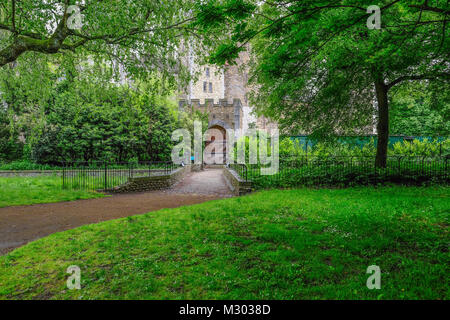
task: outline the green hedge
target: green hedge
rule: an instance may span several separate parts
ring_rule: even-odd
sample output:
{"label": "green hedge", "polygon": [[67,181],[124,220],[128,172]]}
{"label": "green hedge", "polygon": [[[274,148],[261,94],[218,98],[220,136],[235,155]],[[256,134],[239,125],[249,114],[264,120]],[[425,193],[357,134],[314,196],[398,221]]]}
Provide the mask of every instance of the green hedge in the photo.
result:
{"label": "green hedge", "polygon": [[57,170],[61,168],[59,167],[50,165],[42,164],[38,164],[25,160],[21,161],[15,161],[8,163],[0,163],[0,170],[53,170]]}

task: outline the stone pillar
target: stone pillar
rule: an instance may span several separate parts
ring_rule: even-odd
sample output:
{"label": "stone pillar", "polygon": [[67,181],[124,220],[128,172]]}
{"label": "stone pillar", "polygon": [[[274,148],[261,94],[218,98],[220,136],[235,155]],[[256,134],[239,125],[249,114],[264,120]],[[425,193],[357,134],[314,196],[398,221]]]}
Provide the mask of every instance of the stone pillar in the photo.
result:
{"label": "stone pillar", "polygon": [[241,119],[241,110],[242,108],[240,99],[233,99],[234,115],[234,123],[235,137],[238,138],[239,136],[239,132],[241,128],[241,123],[240,125]]}
{"label": "stone pillar", "polygon": [[179,111],[183,111],[185,106],[187,105],[187,100],[185,99],[180,99],[179,102]]}

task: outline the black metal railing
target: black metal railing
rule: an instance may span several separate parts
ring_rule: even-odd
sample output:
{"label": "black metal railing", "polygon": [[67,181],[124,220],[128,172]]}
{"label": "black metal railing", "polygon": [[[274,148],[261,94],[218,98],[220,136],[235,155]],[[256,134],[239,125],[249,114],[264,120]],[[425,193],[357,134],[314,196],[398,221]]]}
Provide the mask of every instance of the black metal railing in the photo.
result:
{"label": "black metal railing", "polygon": [[412,184],[425,182],[450,183],[449,157],[427,157],[393,156],[388,157],[386,168],[379,168],[375,166],[375,159],[371,157],[321,157],[301,156],[299,157],[284,157],[280,158],[278,170],[272,175],[263,175],[261,169],[268,167],[258,164],[230,164],[229,167],[237,172],[243,180],[254,182],[256,188],[262,188],[270,186],[279,187],[310,185],[340,185],[373,184],[387,182]]}
{"label": "black metal railing", "polygon": [[248,177],[247,166],[244,164],[228,164],[228,167],[236,172],[244,181],[248,181]]}
{"label": "black metal railing", "polygon": [[162,162],[148,162],[126,163],[92,162],[80,162],[64,163],[62,166],[61,178],[62,182],[62,187],[65,189],[88,190],[99,190],[106,191],[125,183],[131,178],[136,177],[145,177],[163,175],[167,175],[179,167],[170,161]]}

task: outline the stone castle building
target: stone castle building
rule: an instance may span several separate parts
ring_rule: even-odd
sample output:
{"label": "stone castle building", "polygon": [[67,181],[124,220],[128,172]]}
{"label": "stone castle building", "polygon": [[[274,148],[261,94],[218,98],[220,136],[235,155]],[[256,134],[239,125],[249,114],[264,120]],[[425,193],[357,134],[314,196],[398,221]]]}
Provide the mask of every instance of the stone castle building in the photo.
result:
{"label": "stone castle building", "polygon": [[196,80],[190,82],[186,88],[180,94],[179,106],[180,110],[187,111],[194,109],[208,114],[208,129],[215,129],[209,130],[205,148],[209,146],[213,156],[218,155],[223,158],[218,163],[224,163],[227,161],[226,156],[226,130],[231,129],[235,130],[235,138],[238,138],[245,134],[249,128],[254,128],[262,130],[270,130],[277,126],[263,117],[256,117],[253,113],[253,109],[249,102],[248,97],[250,89],[248,83],[248,72],[246,68],[250,58],[248,52],[241,52],[238,59],[234,65],[227,65],[223,68],[218,68],[212,65],[201,65],[196,62],[196,56],[191,44],[189,45],[187,55],[183,62],[188,69],[191,75],[197,75]]}
{"label": "stone castle building", "polygon": [[248,128],[255,128],[265,130],[273,128],[275,125],[263,117],[256,117],[253,113],[253,109],[248,100],[249,89],[248,82],[248,73],[245,67],[249,60],[249,56],[247,52],[242,52],[237,60],[235,65],[228,65],[221,69],[211,65],[200,65],[195,62],[195,54],[192,47],[188,47],[189,52],[184,62],[191,74],[198,74],[197,81],[191,81],[180,95],[179,106],[180,110],[186,110],[193,108],[208,114],[210,128],[225,129],[233,129],[238,130],[244,133]]}

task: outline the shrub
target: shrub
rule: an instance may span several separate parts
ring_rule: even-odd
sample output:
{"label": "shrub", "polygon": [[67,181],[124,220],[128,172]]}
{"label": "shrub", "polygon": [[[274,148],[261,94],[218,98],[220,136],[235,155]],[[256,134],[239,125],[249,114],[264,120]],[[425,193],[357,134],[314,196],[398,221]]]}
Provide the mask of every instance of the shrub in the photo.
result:
{"label": "shrub", "polygon": [[392,183],[409,185],[436,184],[450,184],[450,176],[448,169],[450,161],[443,158],[427,159],[420,157],[407,157],[403,158],[393,157],[388,158],[388,164],[386,168],[375,168],[373,158],[330,158],[326,159],[309,157],[307,161],[291,161],[284,159],[280,159],[280,171],[274,175],[261,175],[260,165],[247,165],[248,179],[252,181],[255,189],[263,189],[280,187],[285,188],[303,186],[322,186],[341,187],[363,185],[374,185]]}
{"label": "shrub", "polygon": [[[308,146],[307,153],[304,145],[296,144],[289,138],[284,138],[280,143],[280,157],[287,156],[291,157],[296,156],[304,156],[306,155],[324,159],[335,157],[374,157],[376,153],[376,144],[373,138],[362,146],[348,143],[334,142],[319,142],[312,147]],[[422,156],[433,157],[442,155],[443,156],[450,155],[450,138],[443,141],[425,139],[422,141],[417,139],[410,141],[396,142],[393,146],[388,149],[388,156]]]}
{"label": "shrub", "polygon": [[58,169],[58,167],[56,166],[38,164],[31,162],[27,160],[23,160],[19,161],[12,161],[14,162],[0,164],[0,170],[49,170]]}
{"label": "shrub", "polygon": [[404,141],[395,143],[389,153],[393,155],[416,156],[427,156],[429,157],[438,156],[442,153],[444,155],[448,153],[450,146],[450,138],[440,142],[436,140],[430,141],[427,138],[422,141],[416,139],[412,141]]}

